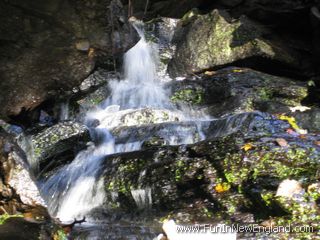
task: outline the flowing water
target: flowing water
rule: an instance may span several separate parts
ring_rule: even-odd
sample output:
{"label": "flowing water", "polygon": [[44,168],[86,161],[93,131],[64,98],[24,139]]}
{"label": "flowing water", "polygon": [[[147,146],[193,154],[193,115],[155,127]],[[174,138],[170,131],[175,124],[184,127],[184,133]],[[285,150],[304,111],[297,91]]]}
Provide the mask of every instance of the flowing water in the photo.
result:
{"label": "flowing water", "polygon": [[[112,129],[121,126],[135,126],[168,122],[190,120],[190,116],[185,112],[177,110],[170,101],[162,81],[157,76],[158,54],[157,46],[153,43],[145,40],[142,22],[136,21],[134,25],[141,38],[139,42],[124,55],[124,79],[120,81],[114,80],[109,83],[111,94],[105,101],[87,114],[85,122],[90,127],[93,122],[97,123],[95,127],[91,127],[91,134],[96,143],[78,154],[74,160],[60,169],[50,177],[44,181],[41,190],[47,201],[50,213],[63,221],[68,221],[86,216],[89,221],[94,221],[90,216],[90,211],[104,204],[105,197],[103,180],[100,165],[102,160],[109,154],[139,150],[144,139],[140,139],[133,135],[129,141],[116,144],[116,139],[111,134]],[[187,144],[206,138],[201,132],[201,124],[196,123],[196,132],[183,131],[179,128],[173,128],[172,134],[162,135],[169,144]],[[137,204],[138,208],[150,207],[152,203],[151,189],[138,189],[131,193]],[[67,115],[63,113],[63,119]]]}

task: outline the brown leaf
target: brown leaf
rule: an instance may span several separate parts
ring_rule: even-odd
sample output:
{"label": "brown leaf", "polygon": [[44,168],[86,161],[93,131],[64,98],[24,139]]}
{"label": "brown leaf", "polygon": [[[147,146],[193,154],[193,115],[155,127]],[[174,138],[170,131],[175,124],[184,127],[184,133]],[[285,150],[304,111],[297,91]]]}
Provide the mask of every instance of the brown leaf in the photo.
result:
{"label": "brown leaf", "polygon": [[288,142],[284,139],[282,138],[278,138],[275,140],[279,146],[283,147],[287,147],[288,146]]}
{"label": "brown leaf", "polygon": [[320,146],[320,141],[314,141],[314,144]]}

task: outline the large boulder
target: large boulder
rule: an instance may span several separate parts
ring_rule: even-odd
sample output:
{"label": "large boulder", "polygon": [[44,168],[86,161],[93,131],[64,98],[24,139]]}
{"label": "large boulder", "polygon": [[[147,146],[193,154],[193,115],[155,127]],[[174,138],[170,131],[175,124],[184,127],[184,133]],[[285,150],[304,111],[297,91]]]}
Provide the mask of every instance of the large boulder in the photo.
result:
{"label": "large boulder", "polygon": [[232,113],[246,112],[255,111],[255,110],[272,113],[281,113],[290,111],[290,107],[301,106],[301,102],[308,96],[308,87],[306,83],[282,77],[275,76],[245,68],[227,68],[214,72],[208,72],[202,75],[198,78],[192,79],[188,78],[182,81],[174,81],[167,86],[171,89],[171,101],[179,105],[185,104],[200,108],[207,107],[207,112],[215,117],[217,117]]}
{"label": "large boulder", "polygon": [[[130,153],[118,154],[107,157],[104,163],[104,175],[107,191],[107,206],[112,210],[132,213],[136,211],[155,210],[158,217],[170,216],[185,223],[196,221],[213,223],[226,220],[241,223],[256,223],[257,219],[267,219],[271,216],[287,216],[282,221],[293,219],[296,213],[292,209],[288,212],[272,199],[276,194],[278,186],[283,180],[292,178],[301,181],[306,185],[313,183],[317,178],[319,165],[320,149],[314,142],[320,135],[308,135],[305,139],[286,133],[285,128],[273,132],[267,131],[262,133],[257,126],[249,131],[239,131],[230,135],[211,139],[191,145],[183,146],[170,146],[154,148]],[[256,125],[274,125],[280,124],[267,118],[256,119]],[[308,222],[313,217],[308,215],[308,219],[303,221]],[[276,224],[281,224],[281,218]]]}
{"label": "large boulder", "polygon": [[215,10],[210,13],[204,15],[200,15],[196,12],[190,12],[180,20],[180,26],[175,35],[175,40],[177,47],[175,55],[169,65],[169,71],[172,76],[201,72],[207,69],[217,68],[226,65],[235,64],[255,67],[266,70],[273,71],[272,65],[280,64],[279,73],[286,74],[292,70],[299,74],[300,64],[299,55],[273,34],[270,39],[270,32],[263,26],[251,20],[245,16],[242,16],[237,20],[232,19],[227,12]]}
{"label": "large boulder", "polygon": [[120,2],[107,0],[99,1],[39,1],[23,1],[17,0],[12,2],[2,1],[0,5],[1,18],[0,35],[0,70],[1,80],[0,87],[1,91],[0,102],[1,107],[0,117],[6,119],[10,116],[17,115],[22,112],[27,112],[33,109],[46,100],[60,98],[67,94],[84,79],[89,75],[96,65],[113,66],[113,56],[120,55],[133,44],[128,25]]}

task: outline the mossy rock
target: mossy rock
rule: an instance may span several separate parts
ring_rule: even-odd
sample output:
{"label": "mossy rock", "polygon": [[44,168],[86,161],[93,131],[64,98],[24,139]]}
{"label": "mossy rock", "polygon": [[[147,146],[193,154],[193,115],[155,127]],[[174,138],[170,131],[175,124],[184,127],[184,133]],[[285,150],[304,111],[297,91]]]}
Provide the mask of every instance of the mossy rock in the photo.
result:
{"label": "mossy rock", "polygon": [[215,10],[210,13],[204,15],[194,14],[190,18],[187,14],[180,22],[181,27],[177,29],[175,37],[177,48],[175,55],[169,65],[169,71],[172,76],[177,76],[188,73],[195,73],[204,71],[208,69],[212,69],[246,59],[258,58],[268,61],[273,61],[294,68],[299,68],[299,60],[296,56],[296,53],[286,47],[286,45],[279,40],[275,41],[265,38],[268,32],[264,26],[252,21],[243,15],[237,20],[232,19],[227,12],[219,10]]}
{"label": "mossy rock", "polygon": [[[313,141],[320,136],[312,135],[306,138],[298,138],[286,133],[286,128],[270,127],[268,131],[262,126],[270,124],[279,125],[282,121],[278,122],[265,118],[260,118],[260,123],[255,123],[255,127],[260,126],[262,128],[247,130],[239,129],[227,136],[221,136],[191,145],[181,146],[152,146],[144,150],[130,153],[117,154],[106,158],[104,165],[104,176],[106,184],[108,202],[118,211],[129,214],[136,211],[137,206],[132,194],[132,190],[141,189],[151,189],[152,202],[151,207],[146,209],[156,212],[154,216],[161,218],[171,214],[170,216],[184,216],[191,221],[199,220],[210,222],[213,218],[222,220],[226,222],[238,222],[261,221],[273,216],[294,218],[274,200],[277,187],[282,180],[292,178],[299,180],[306,184],[314,182],[318,177],[320,149]],[[288,147],[280,147],[275,140],[280,136],[288,142]],[[243,148],[250,143],[250,148]]]}

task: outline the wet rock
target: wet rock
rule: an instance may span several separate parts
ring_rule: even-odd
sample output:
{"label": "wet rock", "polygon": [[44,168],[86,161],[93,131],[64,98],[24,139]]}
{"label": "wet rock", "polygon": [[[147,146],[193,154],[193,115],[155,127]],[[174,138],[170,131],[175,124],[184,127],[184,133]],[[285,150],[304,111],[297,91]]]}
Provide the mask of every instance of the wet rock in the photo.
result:
{"label": "wet rock", "polygon": [[[86,93],[101,87],[102,86],[106,85],[108,82],[108,81],[117,79],[119,77],[116,73],[108,71],[105,70],[100,68],[101,69],[98,69],[87,78],[80,84],[79,89],[76,89],[76,91],[80,91],[82,93]],[[108,96],[107,95],[103,97],[105,98]]]}
{"label": "wet rock", "polygon": [[157,18],[153,20],[146,23],[145,28],[145,32],[146,38],[150,41],[154,42],[158,45],[159,51],[159,63],[157,74],[162,80],[166,79],[170,80],[167,71],[168,64],[174,55],[175,47],[172,43],[172,41],[179,19],[160,17],[162,18]]}
{"label": "wet rock", "polygon": [[50,233],[48,233],[49,227],[47,227],[47,229],[42,225],[36,223],[32,223],[27,221],[22,218],[10,218],[2,225],[0,225],[0,233],[1,239],[6,240],[15,239],[20,240],[41,239],[50,239]]}
{"label": "wet rock", "polygon": [[212,138],[225,136],[239,131],[248,132],[273,133],[284,130],[289,127],[289,125],[276,119],[271,115],[259,112],[254,112],[250,113],[246,113],[238,114],[218,119],[203,121],[195,121],[173,122],[154,124],[150,124],[139,126],[123,126],[112,128],[111,133],[116,136],[115,141],[116,144],[142,142],[143,147],[158,145],[162,146],[167,145],[191,144],[202,140],[205,138]]}
{"label": "wet rock", "polygon": [[285,43],[277,39],[268,39],[269,31],[259,24],[252,21],[245,16],[241,16],[239,20],[233,20],[226,12],[215,10],[207,15],[200,15],[194,14],[184,17],[180,22],[180,29],[176,30],[175,39],[177,49],[174,57],[169,64],[169,71],[172,76],[177,76],[189,73],[196,73],[230,64],[237,65],[237,64],[254,67],[258,69],[262,69],[276,63],[281,65],[283,69],[299,69],[300,60],[295,51],[287,48]]}
{"label": "wet rock", "polygon": [[171,101],[178,104],[186,104],[200,108],[207,107],[207,112],[216,117],[222,116],[226,114],[252,111],[257,110],[265,112],[275,113],[288,112],[290,107],[301,106],[301,101],[305,99],[308,95],[308,88],[306,84],[302,82],[296,81],[286,78],[274,76],[260,72],[245,68],[226,68],[215,72],[211,75],[201,74],[199,79],[188,79],[181,81],[176,81],[170,84],[170,88],[172,93],[171,97]]}
{"label": "wet rock", "polygon": [[301,128],[306,129],[312,132],[319,132],[320,126],[320,109],[318,108],[312,108],[312,109],[302,112],[298,111],[290,114],[296,119],[297,123]]}
{"label": "wet rock", "polygon": [[0,214],[15,214],[18,212],[24,212],[26,209],[35,207],[36,206],[45,206],[44,202],[34,181],[34,176],[28,172],[28,166],[26,157],[22,150],[18,146],[15,142],[13,138],[1,129],[0,132],[0,173],[1,179],[0,183],[1,187],[0,196],[0,202],[1,210]]}
{"label": "wet rock", "polygon": [[88,113],[88,119],[97,120],[100,122],[100,125],[106,128],[111,129],[115,127],[126,126],[130,126],[150,124],[157,123],[168,122],[179,121],[179,119],[183,119],[183,115],[181,113],[168,110],[156,109],[149,108],[133,109],[123,110],[119,111],[120,106],[112,105],[114,106],[110,106],[103,110],[99,109],[100,114],[93,111],[92,114]]}
{"label": "wet rock", "polygon": [[[78,123],[70,121],[59,123],[27,137],[21,136],[20,144],[28,154],[28,159],[31,164],[32,169],[37,173],[45,167],[46,169],[54,167],[62,163],[65,163],[73,159],[76,151],[84,147],[86,142],[90,140],[88,129],[84,126]],[[61,160],[61,162],[57,161],[52,161],[50,160],[57,158]],[[62,158],[58,158],[59,155]]]}
{"label": "wet rock", "polygon": [[0,225],[0,233],[1,239],[6,240],[14,239],[21,240],[41,239],[45,240],[54,239],[67,239],[67,235],[61,227],[48,219],[45,221],[40,222],[38,221],[30,221],[26,218],[22,218],[21,216],[14,216],[7,218],[4,223]]}
{"label": "wet rock", "polygon": [[[312,142],[320,136],[312,135],[308,138],[298,138],[286,133],[285,128],[277,128],[278,123],[270,121],[266,118],[256,118],[250,122],[257,127],[250,129],[234,131],[231,135],[212,138],[192,145],[182,146],[168,146],[152,148],[141,151],[119,154],[107,157],[104,168],[104,175],[106,183],[108,205],[111,210],[121,209],[125,212],[131,212],[136,203],[131,193],[132,189],[151,189],[152,203],[152,209],[156,209],[158,213],[164,213],[178,214],[179,212],[190,213],[189,221],[200,220],[205,221],[214,217],[217,221],[231,218],[235,221],[250,221],[254,218],[244,217],[252,214],[256,217],[268,217],[277,213],[284,214],[281,210],[276,211],[277,207],[268,205],[268,194],[275,196],[279,184],[284,180],[290,178],[301,179],[305,182],[311,182],[317,174],[319,151],[319,147]],[[281,148],[274,140],[279,137],[284,138],[288,144],[287,149]],[[263,131],[257,126],[269,126],[274,131]],[[247,149],[242,147],[250,142],[253,148]],[[254,209],[259,205],[259,213]]]}
{"label": "wet rock", "polygon": [[109,91],[108,83],[117,79],[119,79],[119,74],[114,72],[107,71],[102,68],[98,69],[82,82],[78,87],[73,89],[74,93],[71,100],[76,105],[76,109],[75,114],[77,119],[83,119],[86,113],[87,112],[103,102],[110,94],[110,89]]}

